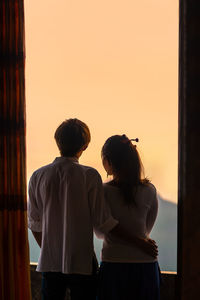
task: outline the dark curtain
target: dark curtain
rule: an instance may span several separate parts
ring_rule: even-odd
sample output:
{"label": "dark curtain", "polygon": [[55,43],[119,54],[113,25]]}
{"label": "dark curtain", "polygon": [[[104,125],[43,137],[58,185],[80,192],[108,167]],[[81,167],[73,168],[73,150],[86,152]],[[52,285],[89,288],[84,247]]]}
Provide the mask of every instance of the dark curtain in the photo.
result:
{"label": "dark curtain", "polygon": [[31,299],[30,286],[29,252],[28,245],[27,220],[26,179],[25,126],[25,102],[24,69],[25,56],[24,45],[24,5],[23,0],[0,0],[0,299],[8,300],[13,299]]}

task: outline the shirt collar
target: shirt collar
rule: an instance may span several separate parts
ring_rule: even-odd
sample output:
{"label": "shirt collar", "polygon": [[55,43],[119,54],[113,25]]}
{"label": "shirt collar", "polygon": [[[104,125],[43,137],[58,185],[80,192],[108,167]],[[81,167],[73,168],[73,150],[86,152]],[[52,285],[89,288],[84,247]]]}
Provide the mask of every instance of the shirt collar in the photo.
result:
{"label": "shirt collar", "polygon": [[76,157],[69,157],[59,156],[61,157],[56,157],[54,161],[54,162],[63,161],[63,162],[66,161],[70,161],[74,162],[79,163],[78,158]]}

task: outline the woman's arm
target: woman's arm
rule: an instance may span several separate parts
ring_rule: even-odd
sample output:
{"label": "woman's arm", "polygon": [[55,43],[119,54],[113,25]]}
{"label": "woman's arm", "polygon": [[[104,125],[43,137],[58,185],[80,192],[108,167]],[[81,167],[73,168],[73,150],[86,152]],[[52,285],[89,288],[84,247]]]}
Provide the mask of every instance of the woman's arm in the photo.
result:
{"label": "woman's arm", "polygon": [[148,234],[150,233],[153,227],[157,217],[158,211],[158,199],[156,190],[155,189],[155,194],[153,196],[150,208],[149,209],[146,220],[146,230]]}

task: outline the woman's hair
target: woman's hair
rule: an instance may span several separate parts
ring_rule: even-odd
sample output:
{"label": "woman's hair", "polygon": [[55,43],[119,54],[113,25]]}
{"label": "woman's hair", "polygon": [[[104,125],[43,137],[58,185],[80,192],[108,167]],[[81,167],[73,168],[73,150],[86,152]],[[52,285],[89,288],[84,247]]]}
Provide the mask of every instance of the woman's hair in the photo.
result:
{"label": "woman's hair", "polygon": [[124,197],[125,203],[128,205],[134,203],[135,194],[136,194],[138,186],[147,184],[150,181],[146,178],[144,178],[144,169],[138,152],[135,145],[132,144],[131,140],[128,139],[126,135],[114,135],[107,139],[102,149],[102,158],[107,160],[112,167],[114,178],[110,183],[111,184],[119,187]]}
{"label": "woman's hair", "polygon": [[90,142],[91,138],[90,132],[88,126],[83,122],[75,118],[76,119],[70,119],[66,120],[63,122],[61,124],[57,129],[54,136],[58,147],[62,156],[65,156],[72,157],[80,151],[83,146],[88,144]]}

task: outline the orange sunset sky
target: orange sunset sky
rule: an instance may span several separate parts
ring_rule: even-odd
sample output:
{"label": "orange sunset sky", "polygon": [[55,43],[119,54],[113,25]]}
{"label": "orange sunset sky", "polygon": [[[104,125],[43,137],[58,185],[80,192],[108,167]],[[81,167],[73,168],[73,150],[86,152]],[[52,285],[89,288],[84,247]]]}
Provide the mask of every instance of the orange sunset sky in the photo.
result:
{"label": "orange sunset sky", "polygon": [[53,137],[55,129],[64,119],[76,117],[87,123],[91,131],[92,139],[88,149],[80,159],[80,163],[93,166],[101,173],[102,179],[106,181],[106,174],[102,167],[100,154],[102,145],[107,138],[114,134],[126,134],[130,138],[140,138],[138,147],[145,169],[145,173],[152,181],[162,197],[173,202],[177,202],[177,160],[178,130],[178,1],[174,0],[100,0],[35,0],[25,2],[26,54],[26,91],[27,113],[27,176],[28,180],[34,170],[54,160],[59,154]]}

